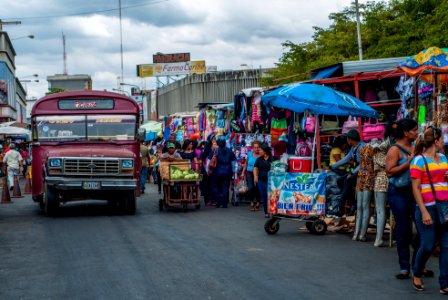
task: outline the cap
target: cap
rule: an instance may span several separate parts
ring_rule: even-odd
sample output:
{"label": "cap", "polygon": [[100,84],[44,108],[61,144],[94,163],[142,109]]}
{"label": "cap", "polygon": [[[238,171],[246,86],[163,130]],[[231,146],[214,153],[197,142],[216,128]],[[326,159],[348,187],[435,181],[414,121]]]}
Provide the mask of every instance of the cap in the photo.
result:
{"label": "cap", "polygon": [[167,146],[167,148],[175,148],[175,144],[173,143],[168,143]]}
{"label": "cap", "polygon": [[358,131],[353,129],[351,130],[345,134],[344,135],[344,136],[353,140],[360,141],[360,136]]}

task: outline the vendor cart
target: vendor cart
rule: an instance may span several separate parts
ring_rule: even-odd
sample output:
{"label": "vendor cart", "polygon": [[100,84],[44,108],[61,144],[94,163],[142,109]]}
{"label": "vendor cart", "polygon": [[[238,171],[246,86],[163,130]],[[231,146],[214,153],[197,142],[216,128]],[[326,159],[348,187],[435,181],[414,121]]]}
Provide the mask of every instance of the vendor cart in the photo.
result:
{"label": "vendor cart", "polygon": [[327,230],[327,225],[324,220],[325,212],[325,189],[326,173],[299,173],[277,172],[270,172],[268,186],[268,208],[271,218],[267,220],[264,227],[267,234],[273,235],[277,233],[280,227],[280,220],[285,219],[300,221],[306,223],[306,228],[312,233],[318,235],[323,235]]}
{"label": "vendor cart", "polygon": [[199,173],[200,169],[199,165],[194,168],[191,168],[193,163],[187,160],[178,160],[171,162],[166,161],[160,163],[161,174],[163,190],[163,198],[159,200],[159,210],[162,211],[170,207],[178,207],[182,208],[184,212],[188,212],[188,206],[190,205],[195,207],[195,209],[200,209],[200,189],[199,189],[201,178]]}

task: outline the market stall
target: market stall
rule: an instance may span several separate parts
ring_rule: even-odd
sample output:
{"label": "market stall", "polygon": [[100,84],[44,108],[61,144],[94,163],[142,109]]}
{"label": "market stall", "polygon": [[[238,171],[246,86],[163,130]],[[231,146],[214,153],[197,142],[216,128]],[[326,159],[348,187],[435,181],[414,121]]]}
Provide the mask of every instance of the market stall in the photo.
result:
{"label": "market stall", "polygon": [[162,132],[162,122],[150,121],[149,122],[141,125],[140,128],[145,130],[146,132],[145,141],[149,141],[154,139],[156,138],[158,133],[161,132]]}
{"label": "market stall", "polygon": [[[308,112],[314,123],[314,137],[313,150],[311,154],[311,165],[310,172],[293,173],[273,170],[269,175],[268,190],[269,212],[273,217],[265,223],[265,229],[268,234],[274,234],[278,231],[280,219],[286,218],[305,221],[310,232],[317,234],[323,234],[326,230],[326,224],[322,219],[325,213],[325,187],[326,173],[315,173],[314,158],[316,153],[319,166],[320,160],[319,115],[330,115],[378,118],[376,111],[358,99],[349,95],[324,86],[312,84],[295,83],[283,86],[263,96],[262,100],[267,106],[287,109],[297,113],[303,113]],[[300,163],[304,163],[305,159]]]}
{"label": "market stall", "polygon": [[181,142],[188,138],[191,138],[192,135],[199,136],[200,134],[198,122],[198,112],[179,112],[163,118],[163,131],[164,139],[168,140],[171,133],[176,133],[176,141]]}

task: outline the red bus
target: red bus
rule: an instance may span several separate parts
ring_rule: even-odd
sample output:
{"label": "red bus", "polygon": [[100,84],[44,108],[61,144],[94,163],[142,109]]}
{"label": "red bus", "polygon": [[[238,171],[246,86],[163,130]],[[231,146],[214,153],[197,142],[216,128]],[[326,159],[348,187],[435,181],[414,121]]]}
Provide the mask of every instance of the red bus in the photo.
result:
{"label": "red bus", "polygon": [[134,214],[136,209],[136,191],[139,183],[141,164],[139,138],[138,140],[139,110],[138,104],[132,99],[117,93],[97,91],[74,91],[54,94],[46,96],[37,101],[33,107],[31,114],[32,130],[32,192],[33,200],[38,203],[48,217],[56,214],[60,204],[72,201],[92,199],[107,200],[110,205],[127,214]]}

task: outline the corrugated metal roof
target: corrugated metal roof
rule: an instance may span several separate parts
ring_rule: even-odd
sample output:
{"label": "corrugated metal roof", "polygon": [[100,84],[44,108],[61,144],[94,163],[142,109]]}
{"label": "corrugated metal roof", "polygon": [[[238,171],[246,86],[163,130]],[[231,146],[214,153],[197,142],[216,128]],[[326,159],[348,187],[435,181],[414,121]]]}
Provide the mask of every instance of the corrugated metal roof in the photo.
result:
{"label": "corrugated metal roof", "polygon": [[406,60],[409,57],[397,57],[393,58],[373,59],[368,60],[356,61],[352,61],[342,62],[343,68],[343,76],[355,73],[364,72],[376,72],[388,70],[395,69],[398,64]]}

